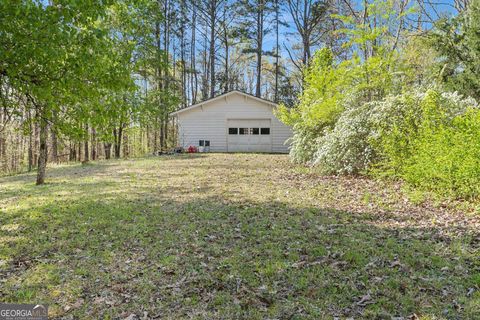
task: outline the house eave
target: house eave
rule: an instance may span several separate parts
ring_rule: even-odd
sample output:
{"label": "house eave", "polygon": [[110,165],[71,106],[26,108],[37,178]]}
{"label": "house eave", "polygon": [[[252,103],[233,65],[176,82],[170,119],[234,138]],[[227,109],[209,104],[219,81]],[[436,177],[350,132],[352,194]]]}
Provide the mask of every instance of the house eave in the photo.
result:
{"label": "house eave", "polygon": [[237,90],[234,90],[220,95],[216,97],[209,99],[188,107],[178,110],[174,112],[170,113],[170,116],[176,116],[181,113],[186,112],[199,107],[203,107],[205,105],[219,100],[223,98],[227,99],[227,97],[235,93],[237,93],[245,97],[245,99],[250,99],[258,101],[269,105],[273,107],[277,107],[279,105],[271,101],[253,96]]}

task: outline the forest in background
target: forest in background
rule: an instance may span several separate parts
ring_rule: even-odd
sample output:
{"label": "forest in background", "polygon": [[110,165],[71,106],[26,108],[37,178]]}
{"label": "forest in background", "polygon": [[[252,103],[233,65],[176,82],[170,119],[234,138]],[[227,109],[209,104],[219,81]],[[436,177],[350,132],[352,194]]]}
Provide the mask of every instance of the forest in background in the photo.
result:
{"label": "forest in background", "polygon": [[[465,11],[469,2],[457,0],[443,4],[426,1],[391,0],[374,2],[342,0],[198,0],[178,0],[68,1],[8,1],[0,3],[0,42],[3,49],[0,54],[0,170],[4,175],[38,168],[37,184],[44,183],[46,162],[86,161],[104,158],[134,157],[166,150],[174,146],[176,128],[167,115],[174,110],[234,89],[281,103],[287,108],[302,106],[306,97],[321,107],[322,92],[311,93],[312,77],[325,77],[322,59],[339,66],[356,65],[358,69],[340,68],[341,72],[325,80],[335,99],[355,86],[369,86],[366,101],[385,96],[390,88],[420,84],[428,72],[423,70],[431,52],[421,52],[422,37],[426,37],[439,21],[448,20]],[[322,119],[312,119],[317,122],[300,145],[311,148],[324,128]],[[409,62],[410,79],[398,76],[394,85],[392,69],[400,60]],[[314,58],[314,52],[327,48],[331,58]],[[335,103],[325,103],[323,111],[338,107]],[[333,124],[341,112],[333,112],[329,124]],[[374,72],[356,72],[365,67]],[[405,79],[404,85],[398,86],[399,79]],[[296,129],[303,126],[290,122]]]}

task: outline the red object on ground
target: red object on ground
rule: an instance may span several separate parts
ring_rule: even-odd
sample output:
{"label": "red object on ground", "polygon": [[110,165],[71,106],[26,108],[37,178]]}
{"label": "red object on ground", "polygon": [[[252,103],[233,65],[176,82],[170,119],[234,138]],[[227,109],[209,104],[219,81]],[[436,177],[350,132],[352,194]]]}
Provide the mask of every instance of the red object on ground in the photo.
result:
{"label": "red object on ground", "polygon": [[187,150],[188,153],[197,153],[198,151],[197,147],[193,146],[189,146]]}

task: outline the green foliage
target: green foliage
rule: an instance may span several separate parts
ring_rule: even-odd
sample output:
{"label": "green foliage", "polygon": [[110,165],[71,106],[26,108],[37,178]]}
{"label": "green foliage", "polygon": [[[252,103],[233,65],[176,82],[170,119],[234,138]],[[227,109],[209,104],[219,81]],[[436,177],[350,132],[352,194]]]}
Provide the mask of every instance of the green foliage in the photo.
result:
{"label": "green foliage", "polygon": [[315,55],[305,73],[305,89],[302,94],[298,105],[292,109],[283,106],[278,109],[278,114],[280,119],[289,125],[310,128],[319,128],[331,125],[342,110],[342,107],[340,102],[343,96],[342,91],[346,83],[346,78],[348,74],[345,65],[334,63],[333,59],[333,55],[330,49],[325,48],[318,51]]}
{"label": "green foliage", "polygon": [[475,198],[479,196],[480,174],[480,114],[476,104],[472,99],[462,99],[456,94],[441,94],[436,91],[429,91],[409,113],[387,130],[380,131],[381,135],[376,144],[382,157],[375,171],[378,174],[393,176],[401,178],[415,187],[436,192],[450,197]]}
{"label": "green foliage", "polygon": [[297,105],[290,109],[286,107],[279,107],[278,116],[281,121],[293,127],[294,133],[292,140],[291,156],[295,162],[304,163],[315,162],[314,156],[319,146],[319,142],[324,134],[332,130],[344,110],[351,110],[362,105],[367,102],[382,98],[387,94],[401,90],[402,86],[398,82],[405,78],[398,75],[404,71],[400,67],[397,53],[391,50],[392,45],[390,41],[385,41],[387,32],[385,25],[399,17],[383,3],[370,4],[366,9],[371,14],[370,18],[379,21],[376,28],[366,22],[357,23],[349,17],[337,16],[346,27],[338,31],[348,37],[345,46],[353,50],[352,58],[342,61],[334,57],[330,49],[324,48],[316,52],[308,67],[304,72],[304,88]]}
{"label": "green foliage", "polygon": [[394,97],[387,97],[384,101],[380,102],[381,108],[380,113],[386,111],[381,118],[384,121],[379,121],[374,124],[373,128],[376,132],[373,138],[369,142],[379,155],[381,161],[375,163],[375,169],[372,171],[377,175],[386,177],[391,176],[397,176],[400,169],[404,164],[407,158],[410,157],[415,150],[412,144],[412,140],[415,139],[421,117],[421,106],[425,96],[421,93],[407,93]]}
{"label": "green foliage", "polygon": [[25,96],[35,109],[38,117],[35,121],[47,121],[52,123],[57,131],[67,134],[80,135],[78,125],[99,114],[92,111],[99,109],[102,105],[106,91],[113,92],[131,89],[133,84],[129,66],[132,50],[131,45],[120,47],[122,33],[111,24],[114,11],[109,1],[89,3],[85,2],[57,1],[51,5],[45,5],[36,1],[2,1],[0,5],[0,21],[2,21],[2,31],[0,35],[0,43],[5,50],[0,50],[0,73],[17,93]]}
{"label": "green foliage", "polygon": [[316,53],[305,73],[305,89],[301,95],[299,103],[293,108],[289,108],[282,106],[278,109],[277,114],[280,120],[294,128],[294,135],[292,139],[292,153],[294,161],[299,162],[306,162],[312,159],[313,154],[315,151],[315,139],[320,136],[325,128],[332,126],[343,109],[343,104],[344,92],[348,83],[349,75],[347,66],[349,62],[338,63],[334,62],[331,50],[324,48]]}
{"label": "green foliage", "polygon": [[437,67],[437,73],[440,79],[449,90],[456,90],[467,96],[471,96],[478,100],[480,99],[480,61],[479,57],[480,47],[480,38],[479,34],[480,26],[480,0],[473,0],[466,9],[457,16],[451,19],[442,19],[436,23],[436,28],[430,33],[430,45],[435,49],[442,58],[438,60]]}
{"label": "green foliage", "polygon": [[420,188],[434,191],[447,196],[465,198],[478,198],[480,193],[480,113],[478,109],[471,108],[467,109],[465,114],[456,115],[453,119],[448,119],[436,103],[425,104],[424,118],[419,130],[418,137],[414,142],[413,146],[416,150],[407,161],[402,171],[402,178],[413,185]]}

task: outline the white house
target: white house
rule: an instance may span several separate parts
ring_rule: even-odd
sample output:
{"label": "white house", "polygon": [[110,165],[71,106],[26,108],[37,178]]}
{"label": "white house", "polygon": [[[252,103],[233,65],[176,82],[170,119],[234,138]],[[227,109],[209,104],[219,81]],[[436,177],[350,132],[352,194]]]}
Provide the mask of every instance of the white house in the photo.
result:
{"label": "white house", "polygon": [[289,147],[287,141],[292,135],[291,129],[276,118],[273,112],[278,104],[238,91],[232,91],[177,111],[171,114],[177,119],[178,133],[178,145],[186,149],[190,146],[205,147],[214,152],[251,152],[288,153]]}

